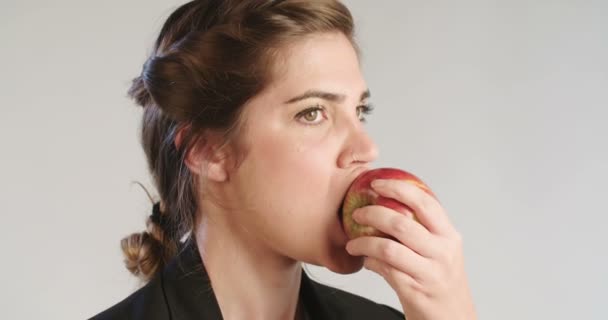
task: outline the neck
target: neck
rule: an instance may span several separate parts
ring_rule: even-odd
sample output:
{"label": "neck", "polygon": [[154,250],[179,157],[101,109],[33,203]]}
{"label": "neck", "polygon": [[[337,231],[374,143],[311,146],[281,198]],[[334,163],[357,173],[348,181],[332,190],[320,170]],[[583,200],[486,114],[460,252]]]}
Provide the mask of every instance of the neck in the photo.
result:
{"label": "neck", "polygon": [[202,218],[195,229],[197,244],[210,279],[213,290],[224,319],[268,319],[273,320],[296,319],[296,314],[298,303],[302,268],[300,262],[280,256],[266,248],[253,238],[245,238],[248,234],[226,223],[222,223],[220,219],[214,219]]}

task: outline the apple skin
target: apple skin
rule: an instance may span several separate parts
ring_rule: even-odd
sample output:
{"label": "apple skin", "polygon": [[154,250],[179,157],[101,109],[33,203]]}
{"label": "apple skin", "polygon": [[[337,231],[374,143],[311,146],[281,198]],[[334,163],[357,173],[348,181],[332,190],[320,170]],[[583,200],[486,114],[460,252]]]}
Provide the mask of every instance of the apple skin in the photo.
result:
{"label": "apple skin", "polygon": [[393,239],[394,238],[372,227],[359,224],[353,220],[352,214],[355,209],[369,205],[381,205],[404,214],[418,221],[412,210],[404,204],[396,200],[378,195],[371,187],[371,181],[378,179],[393,179],[405,181],[414,184],[432,196],[437,198],[428,186],[423,181],[413,174],[403,170],[395,168],[376,168],[361,173],[350,185],[343,200],[341,211],[341,219],[343,228],[348,238],[352,239],[363,236],[375,236]]}

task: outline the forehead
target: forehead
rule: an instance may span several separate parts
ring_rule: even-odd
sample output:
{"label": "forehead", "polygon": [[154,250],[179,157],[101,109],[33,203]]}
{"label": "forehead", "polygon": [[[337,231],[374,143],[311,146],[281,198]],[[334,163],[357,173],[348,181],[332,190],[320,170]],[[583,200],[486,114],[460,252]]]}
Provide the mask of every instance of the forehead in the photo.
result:
{"label": "forehead", "polygon": [[312,35],[297,41],[292,44],[282,52],[282,58],[276,67],[275,78],[272,85],[276,94],[286,97],[296,95],[310,89],[316,89],[350,95],[356,93],[357,97],[367,88],[360,68],[359,58],[353,46],[345,35],[339,33],[326,33]]}

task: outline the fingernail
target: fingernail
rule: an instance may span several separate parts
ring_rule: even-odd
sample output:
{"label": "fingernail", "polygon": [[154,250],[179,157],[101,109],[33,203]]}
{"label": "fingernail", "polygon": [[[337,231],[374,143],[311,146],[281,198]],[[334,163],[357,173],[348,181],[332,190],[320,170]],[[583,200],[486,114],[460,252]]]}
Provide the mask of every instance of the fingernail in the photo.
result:
{"label": "fingernail", "polygon": [[345,247],[345,250],[349,253],[351,253],[352,245],[350,245],[350,242],[348,242]]}
{"label": "fingernail", "polygon": [[378,179],[377,180],[373,180],[371,183],[371,186],[374,188],[378,187],[382,187],[386,185],[386,180]]}

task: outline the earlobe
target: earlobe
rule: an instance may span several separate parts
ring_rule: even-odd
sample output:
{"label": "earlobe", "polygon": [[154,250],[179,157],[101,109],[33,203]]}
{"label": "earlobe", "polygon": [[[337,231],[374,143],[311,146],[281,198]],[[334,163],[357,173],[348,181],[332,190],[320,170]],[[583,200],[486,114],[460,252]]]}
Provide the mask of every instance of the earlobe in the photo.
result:
{"label": "earlobe", "polygon": [[[205,136],[199,138],[186,153],[184,160],[185,164],[193,174],[204,177],[207,179],[218,182],[226,181],[228,178],[227,167],[228,169],[229,156],[224,148],[219,149],[218,147],[221,143],[220,137],[208,134],[203,135]],[[176,144],[181,141],[181,129],[176,138]]]}
{"label": "earlobe", "polygon": [[216,161],[208,161],[206,165],[206,171],[205,169],[207,179],[217,182],[224,182],[228,180],[228,177],[224,161],[214,162]]}

